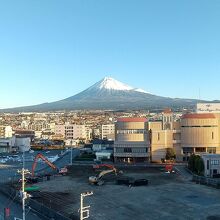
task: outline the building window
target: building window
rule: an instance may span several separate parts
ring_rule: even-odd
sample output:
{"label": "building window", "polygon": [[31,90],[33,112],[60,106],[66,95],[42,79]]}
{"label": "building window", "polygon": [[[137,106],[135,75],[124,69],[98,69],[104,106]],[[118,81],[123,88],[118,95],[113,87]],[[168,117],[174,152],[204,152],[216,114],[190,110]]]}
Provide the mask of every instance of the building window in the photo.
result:
{"label": "building window", "polygon": [[212,132],[212,141],[214,138],[214,132]]}
{"label": "building window", "polygon": [[219,165],[219,160],[211,160],[211,165]]}
{"label": "building window", "polygon": [[187,153],[192,154],[194,152],[194,148],[187,147],[183,147],[182,150],[183,150],[183,154],[189,154]]}
{"label": "building window", "polygon": [[160,139],[160,133],[158,133],[158,137],[157,138],[159,142]]}
{"label": "building window", "polygon": [[132,149],[130,148],[124,148],[124,152],[127,153],[132,153]]}
{"label": "building window", "polygon": [[201,153],[205,153],[206,152],[206,148],[198,147],[196,147],[195,150],[195,152]]}
{"label": "building window", "polygon": [[207,160],[207,170],[209,170],[209,160]]}
{"label": "building window", "polygon": [[146,130],[142,129],[129,129],[125,130],[117,130],[117,134],[146,134]]}
{"label": "building window", "polygon": [[214,147],[208,147],[207,150],[208,153],[212,154],[216,154],[216,148]]}

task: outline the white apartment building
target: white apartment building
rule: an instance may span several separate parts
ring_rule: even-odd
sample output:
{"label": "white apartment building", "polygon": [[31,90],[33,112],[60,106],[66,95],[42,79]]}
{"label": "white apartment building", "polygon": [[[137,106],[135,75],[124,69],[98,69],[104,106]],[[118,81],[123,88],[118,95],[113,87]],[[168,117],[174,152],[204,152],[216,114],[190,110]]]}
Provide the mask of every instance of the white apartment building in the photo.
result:
{"label": "white apartment building", "polygon": [[0,126],[0,138],[9,138],[13,136],[13,131],[11,126]]}
{"label": "white apartment building", "polygon": [[28,129],[36,131],[42,131],[50,129],[50,124],[45,121],[35,121],[35,122],[28,125]]}
{"label": "white apartment building", "polygon": [[115,124],[105,124],[107,125],[102,125],[102,139],[115,140]]}

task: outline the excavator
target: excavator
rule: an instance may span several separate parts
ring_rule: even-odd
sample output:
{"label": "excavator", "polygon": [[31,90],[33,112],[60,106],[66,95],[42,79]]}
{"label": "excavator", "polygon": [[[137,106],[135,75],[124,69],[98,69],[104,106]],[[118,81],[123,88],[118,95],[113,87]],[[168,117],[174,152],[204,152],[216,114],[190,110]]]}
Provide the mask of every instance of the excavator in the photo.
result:
{"label": "excavator", "polygon": [[114,166],[107,164],[103,164],[99,165],[94,165],[93,168],[95,169],[99,169],[103,167],[109,168],[106,170],[104,170],[100,172],[97,176],[93,176],[89,177],[89,183],[91,184],[102,185],[104,184],[104,180],[103,182],[102,177],[106,175],[106,174],[113,173],[116,175],[118,175],[118,173],[122,173],[121,171],[119,172],[118,171]]}
{"label": "excavator", "polygon": [[59,169],[44,156],[42,154],[38,153],[35,157],[34,162],[32,166],[32,177],[36,176],[35,175],[35,170],[37,165],[38,159],[42,159],[42,161],[43,161],[50,167],[54,170],[58,171],[58,173],[62,175],[66,175],[66,174],[68,171],[66,167],[64,167],[60,169]]}
{"label": "excavator", "polygon": [[108,164],[96,164],[98,165],[93,165],[94,170],[95,169],[99,169],[105,167],[110,169],[114,169],[116,168],[112,165]]}

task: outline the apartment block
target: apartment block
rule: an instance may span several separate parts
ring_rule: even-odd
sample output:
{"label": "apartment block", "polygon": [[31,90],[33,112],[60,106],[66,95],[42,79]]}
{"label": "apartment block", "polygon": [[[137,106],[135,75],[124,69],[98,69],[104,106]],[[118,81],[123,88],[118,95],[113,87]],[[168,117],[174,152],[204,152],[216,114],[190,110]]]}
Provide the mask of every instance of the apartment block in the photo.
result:
{"label": "apartment block", "polygon": [[87,140],[88,136],[87,130],[88,132],[88,130],[85,125],[67,124],[63,125],[56,125],[55,128],[55,135],[62,135],[66,140],[70,139],[74,140],[78,139],[82,139]]}
{"label": "apartment block", "polygon": [[105,124],[107,125],[102,125],[102,139],[115,140],[115,124]]}
{"label": "apartment block", "polygon": [[13,131],[11,126],[0,126],[0,138],[9,138],[13,136]]}

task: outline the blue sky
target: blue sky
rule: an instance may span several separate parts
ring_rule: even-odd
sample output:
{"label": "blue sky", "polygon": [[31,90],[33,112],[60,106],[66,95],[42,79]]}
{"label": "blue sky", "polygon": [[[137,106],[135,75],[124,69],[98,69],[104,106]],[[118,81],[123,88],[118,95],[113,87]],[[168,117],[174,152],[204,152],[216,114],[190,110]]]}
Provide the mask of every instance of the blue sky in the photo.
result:
{"label": "blue sky", "polygon": [[200,98],[209,100],[220,99],[219,85],[220,77],[220,0],[184,0],[180,1],[174,0],[74,0],[6,0],[1,2],[0,11],[0,108],[29,105],[53,101],[71,96],[83,90],[106,76],[110,76],[135,87],[139,87],[157,95],[173,97]]}

